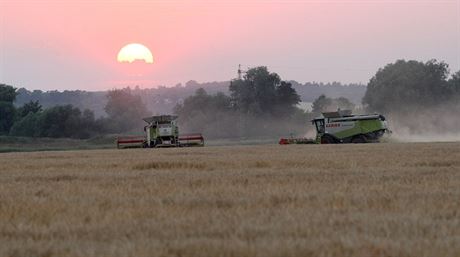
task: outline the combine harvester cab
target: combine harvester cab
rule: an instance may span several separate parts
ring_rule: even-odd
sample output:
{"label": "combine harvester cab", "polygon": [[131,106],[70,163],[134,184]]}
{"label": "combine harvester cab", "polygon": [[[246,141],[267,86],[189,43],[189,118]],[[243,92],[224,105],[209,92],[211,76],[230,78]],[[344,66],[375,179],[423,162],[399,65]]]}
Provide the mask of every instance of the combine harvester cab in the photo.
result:
{"label": "combine harvester cab", "polygon": [[361,115],[352,115],[350,110],[339,111],[335,112],[329,112],[323,113],[322,117],[312,120],[312,123],[315,127],[317,132],[316,143],[324,144],[345,143],[362,143],[379,142],[379,140],[386,132],[390,132],[388,128],[387,122],[384,116],[379,114]]}
{"label": "combine harvester cab", "polygon": [[142,119],[148,124],[144,128],[145,136],[127,136],[117,137],[117,148],[139,148],[176,147],[204,146],[204,139],[202,135],[198,133],[195,134],[179,135],[179,128],[177,124],[177,120],[178,116],[172,115],[161,115],[148,117]]}
{"label": "combine harvester cab", "polygon": [[179,139],[178,141],[179,133],[179,129],[177,125],[177,116],[173,115],[162,115],[149,117],[142,119],[149,124],[143,128],[146,134],[146,139],[147,147],[175,147],[179,146]]}

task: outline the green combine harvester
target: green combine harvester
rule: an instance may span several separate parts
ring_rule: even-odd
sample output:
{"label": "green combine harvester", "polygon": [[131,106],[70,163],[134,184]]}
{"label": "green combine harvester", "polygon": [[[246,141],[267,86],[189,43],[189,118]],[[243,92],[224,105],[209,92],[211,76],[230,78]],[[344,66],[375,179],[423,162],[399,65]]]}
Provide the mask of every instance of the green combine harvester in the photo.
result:
{"label": "green combine harvester", "polygon": [[387,123],[384,116],[379,114],[359,115],[352,115],[350,110],[339,110],[335,112],[326,112],[320,117],[313,119],[312,122],[316,129],[316,139],[298,138],[284,138],[280,139],[279,144],[326,144],[349,143],[364,143],[379,142],[380,138],[386,133],[390,133]]}
{"label": "green combine harvester", "polygon": [[143,128],[146,133],[146,139],[147,147],[175,146],[179,146],[179,129],[177,125],[177,116],[171,115],[163,115],[159,116],[155,116],[149,117],[142,119],[149,124]]}
{"label": "green combine harvester", "polygon": [[142,119],[148,124],[144,128],[145,136],[125,136],[117,137],[117,148],[141,148],[176,147],[204,146],[204,139],[202,135],[198,133],[194,134],[179,134],[179,128],[177,124],[177,120],[178,116],[174,115],[161,115],[148,117]]}

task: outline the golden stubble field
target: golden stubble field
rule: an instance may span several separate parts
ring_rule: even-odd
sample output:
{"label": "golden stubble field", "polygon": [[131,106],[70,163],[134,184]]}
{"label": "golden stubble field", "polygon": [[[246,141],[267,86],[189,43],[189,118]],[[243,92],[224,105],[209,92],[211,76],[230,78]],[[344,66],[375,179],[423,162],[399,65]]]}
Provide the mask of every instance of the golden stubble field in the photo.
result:
{"label": "golden stubble field", "polygon": [[389,143],[358,145],[303,145],[281,146],[276,145],[162,149],[140,149],[18,153],[0,154],[0,256],[364,256],[460,256],[460,143],[422,143],[394,144]]}

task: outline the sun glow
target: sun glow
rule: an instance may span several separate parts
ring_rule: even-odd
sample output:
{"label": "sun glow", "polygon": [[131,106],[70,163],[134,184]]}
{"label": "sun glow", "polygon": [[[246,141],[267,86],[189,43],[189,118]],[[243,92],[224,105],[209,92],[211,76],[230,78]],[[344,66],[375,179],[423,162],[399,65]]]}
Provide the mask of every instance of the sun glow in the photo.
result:
{"label": "sun glow", "polygon": [[132,43],[125,46],[119,51],[117,58],[118,62],[122,63],[125,62],[132,63],[136,61],[144,61],[144,62],[149,64],[153,63],[153,57],[151,51],[145,46],[141,44],[136,43]]}

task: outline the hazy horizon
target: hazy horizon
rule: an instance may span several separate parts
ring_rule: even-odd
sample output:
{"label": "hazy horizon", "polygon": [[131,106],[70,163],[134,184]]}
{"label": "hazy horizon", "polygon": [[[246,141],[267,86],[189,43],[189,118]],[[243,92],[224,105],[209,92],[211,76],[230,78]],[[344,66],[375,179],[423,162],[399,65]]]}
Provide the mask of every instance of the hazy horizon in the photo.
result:
{"label": "hazy horizon", "polygon": [[[159,1],[121,0],[113,2],[100,0],[94,1],[21,1],[1,0],[0,5],[0,82],[33,90],[84,90],[97,91],[139,85],[142,89],[160,86],[172,86],[192,80],[200,82],[227,81],[235,77],[239,63],[245,67],[266,66],[286,80],[293,80],[303,83],[311,81],[366,84],[379,68],[398,59],[425,61],[435,59],[447,62],[452,72],[460,69],[460,0],[440,1],[267,1]],[[141,43],[152,51],[154,64],[141,66],[117,63],[117,53],[125,45],[132,42]]]}

